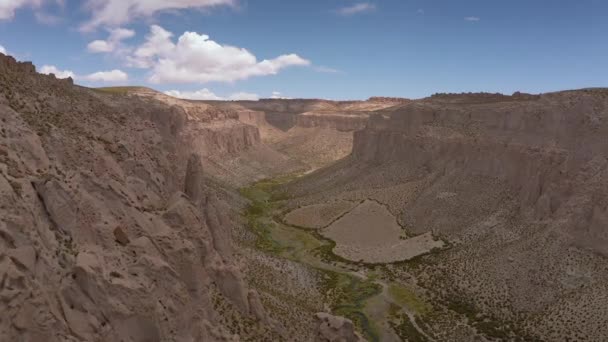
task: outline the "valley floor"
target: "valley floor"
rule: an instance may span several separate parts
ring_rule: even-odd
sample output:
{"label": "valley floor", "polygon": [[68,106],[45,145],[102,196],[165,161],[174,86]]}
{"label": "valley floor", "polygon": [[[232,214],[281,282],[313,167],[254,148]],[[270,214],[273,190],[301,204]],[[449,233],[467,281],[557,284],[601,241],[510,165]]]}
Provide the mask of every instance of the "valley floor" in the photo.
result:
{"label": "valley floor", "polygon": [[[290,181],[292,177],[287,177],[261,181],[241,190],[242,195],[248,199],[250,203],[243,214],[251,233],[255,235],[253,247],[274,258],[283,259],[297,263],[307,270],[306,275],[309,279],[301,283],[310,284],[308,289],[324,306],[312,310],[329,309],[334,314],[350,318],[364,337],[369,341],[430,341],[434,340],[422,319],[432,312],[432,307],[422,295],[423,290],[417,287],[414,282],[399,282],[392,276],[393,270],[400,266],[395,264],[354,262],[334,254],[336,243],[315,230],[291,225],[285,222],[285,204],[289,196],[278,189],[280,185]],[[271,273],[261,273],[256,270],[250,275],[260,287],[258,291],[268,294],[264,277],[272,277]],[[271,309],[273,300],[268,299],[264,304]],[[294,305],[302,310],[306,310],[306,305]],[[354,209],[350,208],[342,217]]]}
{"label": "valley floor", "polygon": [[[526,335],[510,322],[503,322],[483,315],[475,310],[475,304],[460,300],[446,301],[436,294],[446,290],[423,281],[426,267],[437,267],[443,251],[452,247],[449,243],[431,238],[438,246],[399,260],[384,262],[353,261],[336,253],[337,243],[325,235],[319,227],[331,228],[336,222],[354,212],[357,207],[370,201],[346,205],[338,202],[314,204],[312,212],[326,214],[322,219],[307,215],[308,221],[298,221],[297,211],[308,207],[293,209],[295,199],[285,191],[286,185],[298,178],[295,174],[257,182],[240,190],[241,195],[250,201],[242,213],[249,238],[240,241],[250,251],[247,257],[249,282],[261,293],[263,302],[270,315],[280,321],[289,332],[286,336],[298,336],[297,340],[307,341],[312,339],[307,333],[313,323],[305,319],[298,324],[293,323],[305,317],[313,317],[315,312],[324,311],[351,319],[362,336],[369,341],[498,341],[502,340],[533,341],[538,340]],[[404,230],[401,241],[414,240],[427,234],[407,238]],[[314,221],[318,228],[308,228],[303,226]],[[370,222],[362,221],[371,229],[382,229],[377,225],[369,226]],[[323,210],[324,206],[329,206],[331,210]]]}

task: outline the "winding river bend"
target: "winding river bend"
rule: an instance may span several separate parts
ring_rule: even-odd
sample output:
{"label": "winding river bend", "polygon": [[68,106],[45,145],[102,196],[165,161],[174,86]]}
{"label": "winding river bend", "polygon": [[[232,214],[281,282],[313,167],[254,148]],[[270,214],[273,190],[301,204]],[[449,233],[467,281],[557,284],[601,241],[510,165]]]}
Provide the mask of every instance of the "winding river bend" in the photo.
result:
{"label": "winding river bend", "polygon": [[284,219],[285,215],[284,208],[287,198],[286,194],[276,191],[278,187],[290,181],[294,177],[283,177],[270,180],[261,181],[241,190],[241,194],[251,201],[244,213],[249,228],[256,236],[256,248],[275,257],[284,258],[300,263],[317,272],[323,280],[322,293],[333,314],[346,317],[352,320],[362,335],[369,341],[399,341],[405,338],[411,341],[433,341],[417,323],[416,317],[430,311],[429,305],[415,294],[414,290],[402,284],[391,281],[386,277],[388,264],[371,265],[347,260],[333,253],[335,242],[325,237],[316,230],[299,227],[287,224]]}

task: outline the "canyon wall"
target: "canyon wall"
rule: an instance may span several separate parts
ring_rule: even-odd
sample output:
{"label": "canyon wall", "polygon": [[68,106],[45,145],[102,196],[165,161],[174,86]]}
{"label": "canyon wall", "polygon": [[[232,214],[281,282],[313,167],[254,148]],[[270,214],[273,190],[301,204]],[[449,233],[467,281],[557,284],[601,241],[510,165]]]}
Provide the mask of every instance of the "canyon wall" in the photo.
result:
{"label": "canyon wall", "polygon": [[355,132],[352,154],[336,164],[311,174],[291,184],[286,189],[304,205],[332,199],[351,200],[373,199],[386,205],[411,236],[429,232],[451,243],[448,249],[432,253],[416,262],[416,276],[438,303],[453,308],[465,305],[468,309],[503,325],[517,327],[520,336],[526,334],[545,340],[601,340],[608,332],[599,318],[607,315],[605,297],[608,292],[608,262],[608,118],[608,89],[584,89],[539,95],[516,94],[512,96],[489,94],[440,95],[375,112],[371,116],[366,128]]}
{"label": "canyon wall", "polygon": [[213,341],[247,339],[280,338],[279,329],[266,315],[256,292],[249,289],[243,278],[231,246],[231,231],[238,208],[229,206],[230,191],[212,182],[213,169],[205,166],[207,159],[230,159],[257,146],[260,140],[257,130],[238,121],[237,113],[228,113],[212,106],[191,108],[148,98],[111,93],[74,86],[71,79],[59,80],[53,76],[36,74],[34,66],[0,54],[0,309],[3,317],[0,323],[0,335],[7,340],[56,341]]}
{"label": "canyon wall", "polygon": [[[496,104],[456,105],[437,104],[432,101],[417,103],[382,113],[371,120],[367,129],[355,133],[353,158],[364,162],[381,163],[400,162],[406,164],[403,173],[414,173],[422,169],[426,172],[470,178],[480,177],[502,183],[517,200],[521,214],[530,215],[529,219],[538,220],[568,218],[570,230],[581,238],[588,234],[589,247],[599,241],[608,242],[608,231],[602,228],[606,208],[598,204],[605,201],[608,190],[599,180],[606,180],[608,142],[605,138],[608,133],[608,92],[600,90],[583,91],[549,94],[529,100],[502,102]],[[607,244],[597,243],[595,250],[603,254],[608,253]]]}
{"label": "canyon wall", "polygon": [[408,103],[410,100],[398,98],[375,97],[365,101],[335,101],[311,99],[263,99],[259,101],[235,101],[238,105],[251,110],[264,113],[266,122],[284,131],[295,127],[306,128],[318,128],[342,131],[356,131],[364,128],[370,112]]}
{"label": "canyon wall", "polygon": [[304,128],[322,128],[333,129],[338,131],[353,132],[365,128],[369,117],[367,113],[361,113],[357,114],[353,113],[345,114],[329,112],[331,113],[306,113],[296,116],[296,126]]}

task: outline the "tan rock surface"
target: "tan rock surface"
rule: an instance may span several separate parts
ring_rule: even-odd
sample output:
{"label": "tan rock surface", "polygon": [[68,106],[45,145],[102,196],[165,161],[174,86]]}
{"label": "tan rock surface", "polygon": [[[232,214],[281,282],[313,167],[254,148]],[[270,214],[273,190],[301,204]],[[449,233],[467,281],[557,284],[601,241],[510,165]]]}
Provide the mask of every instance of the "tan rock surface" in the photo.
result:
{"label": "tan rock surface", "polygon": [[[227,113],[212,106],[186,108],[156,100],[92,90],[71,85],[71,80],[58,80],[51,76],[37,74],[31,65],[0,55],[0,313],[0,336],[3,341],[190,341],[253,340],[279,336],[271,326],[256,294],[248,289],[233,253],[231,243],[232,209],[224,202],[225,192],[216,182],[208,181],[202,162],[217,156],[236,156],[260,143],[256,128],[238,122],[236,113]],[[259,328],[242,330],[243,322]],[[217,310],[218,305],[225,307],[223,313]]]}
{"label": "tan rock surface", "polygon": [[316,317],[319,322],[318,332],[317,334],[316,341],[321,342],[361,342],[366,341],[355,332],[353,323],[348,319],[324,313],[317,313]]}

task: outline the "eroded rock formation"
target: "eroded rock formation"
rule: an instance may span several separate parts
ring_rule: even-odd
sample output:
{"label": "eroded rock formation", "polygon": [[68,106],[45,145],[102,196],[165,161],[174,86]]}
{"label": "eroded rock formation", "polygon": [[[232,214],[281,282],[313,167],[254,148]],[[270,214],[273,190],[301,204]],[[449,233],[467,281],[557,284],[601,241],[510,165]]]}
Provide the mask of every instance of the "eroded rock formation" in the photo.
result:
{"label": "eroded rock formation", "polygon": [[190,108],[149,98],[118,96],[75,86],[68,80],[37,74],[31,64],[16,62],[13,58],[0,55],[0,313],[0,336],[6,341],[215,341],[278,336],[268,318],[256,292],[248,288],[233,255],[231,243],[232,209],[224,201],[225,191],[208,178],[202,161],[214,156],[230,157],[259,144],[258,129],[238,122],[236,114],[212,107]]}

